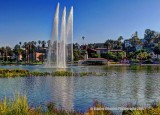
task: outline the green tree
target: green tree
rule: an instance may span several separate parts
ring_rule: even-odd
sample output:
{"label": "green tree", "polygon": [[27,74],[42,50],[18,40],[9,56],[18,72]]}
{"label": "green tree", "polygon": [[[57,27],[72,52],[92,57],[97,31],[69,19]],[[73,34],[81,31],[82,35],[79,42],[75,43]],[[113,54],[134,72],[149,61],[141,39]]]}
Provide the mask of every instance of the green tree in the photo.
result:
{"label": "green tree", "polygon": [[8,59],[13,55],[13,52],[11,48],[12,47],[6,46],[5,50],[6,48],[6,60],[9,61]]}
{"label": "green tree", "polygon": [[118,39],[118,41],[122,41],[124,39],[121,35]]}
{"label": "green tree", "polygon": [[38,40],[38,44],[40,45],[42,43],[41,40]]}
{"label": "green tree", "polygon": [[74,49],[73,54],[74,61],[76,61],[84,59],[84,55],[81,54],[80,50],[75,50]]}
{"label": "green tree", "polygon": [[117,60],[120,60],[124,58],[125,56],[125,52],[124,51],[122,52],[118,52],[117,55]]}
{"label": "green tree", "polygon": [[146,60],[149,55],[147,52],[142,52],[142,51],[137,55],[141,62],[142,64],[142,60]]}
{"label": "green tree", "polygon": [[82,35],[83,44],[84,46],[84,41],[85,37],[83,36]]}
{"label": "green tree", "polygon": [[109,39],[107,40],[106,41],[104,44],[107,48],[107,50],[109,50],[113,49],[115,41],[114,43],[114,40]]}
{"label": "green tree", "polygon": [[44,41],[41,42],[42,46],[42,53],[43,53],[42,57],[43,55],[42,60],[42,64],[44,61],[44,57],[45,51],[44,47],[45,49],[46,42]]}
{"label": "green tree", "polygon": [[141,44],[140,38],[138,36],[138,32],[135,32],[132,36],[130,40],[133,47],[134,46]]}
{"label": "green tree", "polygon": [[20,48],[22,43],[23,42],[19,42]]}
{"label": "green tree", "polygon": [[102,53],[101,56],[103,58],[105,58],[111,60],[115,60],[116,57],[115,54],[114,54],[111,52],[104,52],[106,53]]}
{"label": "green tree", "polygon": [[19,55],[21,55],[22,51],[22,49],[21,49],[19,44],[15,45],[15,46],[13,50],[16,56],[17,62],[18,62]]}
{"label": "green tree", "polygon": [[152,43],[159,35],[159,33],[158,33],[153,30],[147,29],[145,30],[144,39],[149,43],[146,45],[150,45],[150,43]]}
{"label": "green tree", "polygon": [[122,49],[122,43],[123,37],[121,36],[116,40],[114,42],[114,49],[119,50],[117,49]]}
{"label": "green tree", "polygon": [[5,47],[1,47],[0,50],[2,57],[3,62],[5,58]]}
{"label": "green tree", "polygon": [[27,42],[24,42],[22,46],[23,49],[24,47],[25,51],[23,54],[23,57],[25,61],[26,64],[28,60],[28,54],[29,56],[28,51],[28,46]]}

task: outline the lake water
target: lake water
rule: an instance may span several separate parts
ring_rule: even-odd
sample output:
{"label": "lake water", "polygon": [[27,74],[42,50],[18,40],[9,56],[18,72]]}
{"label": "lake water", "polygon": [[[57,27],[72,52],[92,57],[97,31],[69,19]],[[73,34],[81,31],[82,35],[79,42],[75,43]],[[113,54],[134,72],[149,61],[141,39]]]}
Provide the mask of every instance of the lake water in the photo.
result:
{"label": "lake water", "polygon": [[[107,74],[104,76],[98,76],[76,77],[53,77],[49,76],[45,77],[28,77],[6,78],[0,78],[0,98],[6,97],[13,97],[14,93],[18,92],[27,96],[30,105],[34,107],[34,106],[43,105],[45,106],[48,102],[55,102],[58,107],[62,107],[69,110],[85,111],[92,105],[94,100],[97,100],[104,103],[106,106],[113,107],[121,107],[125,106],[128,102],[137,103],[142,106],[146,106],[146,104],[149,104],[160,99],[160,71],[155,68],[157,67],[150,67],[146,69],[138,70],[140,69],[131,69],[126,66],[124,67],[118,66],[106,68],[105,67],[81,66],[75,66],[68,70],[76,72],[82,72],[86,71],[87,72],[91,71],[99,73],[104,72]],[[40,66],[0,66],[0,68],[20,68],[27,69],[33,71],[54,71],[57,69],[47,69]]]}

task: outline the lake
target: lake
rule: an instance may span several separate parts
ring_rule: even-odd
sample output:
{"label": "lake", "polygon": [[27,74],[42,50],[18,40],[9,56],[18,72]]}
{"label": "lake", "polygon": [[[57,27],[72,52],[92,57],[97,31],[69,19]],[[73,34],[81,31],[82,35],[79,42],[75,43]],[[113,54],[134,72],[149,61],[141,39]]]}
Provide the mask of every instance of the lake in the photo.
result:
{"label": "lake", "polygon": [[[33,107],[40,105],[45,106],[48,102],[52,102],[56,103],[57,107],[61,107],[68,110],[86,111],[93,103],[95,99],[103,103],[107,106],[112,107],[122,107],[126,105],[130,102],[134,104],[138,103],[141,106],[146,106],[150,104],[154,101],[158,101],[160,98],[160,70],[157,69],[157,66],[153,66],[145,67],[145,69],[137,68],[131,68],[127,66],[116,66],[108,67],[100,66],[102,67],[96,66],[74,66],[71,68],[66,69],[75,72],[94,72],[99,73],[103,72],[107,73],[103,76],[70,77],[53,77],[49,76],[45,77],[27,77],[5,78],[0,78],[0,98],[4,98],[6,96],[12,98],[14,94],[18,92],[28,97],[29,104]],[[54,71],[58,69],[51,68],[49,69],[42,66],[0,66],[0,68],[18,68],[27,69],[31,71]]]}

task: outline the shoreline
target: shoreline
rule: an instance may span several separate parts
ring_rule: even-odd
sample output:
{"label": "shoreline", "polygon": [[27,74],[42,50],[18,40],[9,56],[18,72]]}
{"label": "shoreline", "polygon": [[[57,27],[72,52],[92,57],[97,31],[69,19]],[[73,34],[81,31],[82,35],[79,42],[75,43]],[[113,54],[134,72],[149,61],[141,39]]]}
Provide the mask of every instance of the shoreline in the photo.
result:
{"label": "shoreline", "polygon": [[[73,66],[103,66],[101,67],[106,66],[160,66],[160,64],[141,64],[135,63],[137,64],[113,64],[99,65],[88,65],[84,64],[80,65],[76,64],[73,64]],[[43,64],[0,64],[0,66],[19,66],[20,65],[24,66],[28,66],[41,65],[45,65]]]}

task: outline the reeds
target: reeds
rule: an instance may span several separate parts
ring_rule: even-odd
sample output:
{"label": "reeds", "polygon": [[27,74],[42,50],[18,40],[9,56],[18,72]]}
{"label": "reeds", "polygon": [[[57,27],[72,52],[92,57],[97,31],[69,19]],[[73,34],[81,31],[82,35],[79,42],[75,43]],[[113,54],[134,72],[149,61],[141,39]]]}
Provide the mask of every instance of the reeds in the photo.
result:
{"label": "reeds", "polygon": [[[27,97],[26,96],[22,96],[19,94],[15,94],[17,95],[14,95],[13,99],[4,97],[4,99],[0,101],[0,115],[113,115],[113,114],[110,110],[106,110],[104,104],[97,101],[94,101],[94,102],[91,108],[89,108],[86,112],[82,113],[74,111],[68,111],[61,108],[60,109],[56,108],[55,104],[52,102],[51,102],[47,104],[46,105],[47,110],[43,111],[41,106],[40,106],[36,108],[31,108],[28,103]],[[133,110],[123,111],[122,115],[160,115],[160,103],[155,103],[151,105],[151,107],[143,109],[144,110]],[[98,108],[98,110],[95,109]]]}
{"label": "reeds", "polygon": [[105,75],[104,73],[88,72],[81,72],[77,73],[69,71],[56,71],[51,73],[49,72],[32,71],[31,71],[20,69],[0,69],[0,78],[13,77],[25,77],[40,76],[51,76],[55,77],[59,76],[60,77],[65,76],[63,77],[68,77],[75,76],[73,77],[80,76],[80,77],[87,76],[101,76]]}
{"label": "reeds", "polygon": [[[55,104],[51,102],[46,105],[47,110],[45,111],[43,111],[41,106],[38,107],[33,109],[34,108],[30,108],[28,103],[27,101],[27,97],[25,96],[21,96],[18,94],[16,94],[13,99],[6,98],[6,97],[2,100],[0,102],[0,115],[111,115],[107,113],[109,113],[109,111],[104,111],[106,110],[101,111],[89,110],[87,112],[83,113],[72,111],[68,111],[61,108],[60,109],[56,108]],[[99,105],[98,105],[97,107],[103,107]]]}
{"label": "reeds", "polygon": [[0,114],[3,115],[29,115],[30,111],[27,100],[26,96],[21,96],[18,94],[16,95],[15,95],[13,99],[10,99],[5,97],[3,101],[2,99],[0,102]]}

